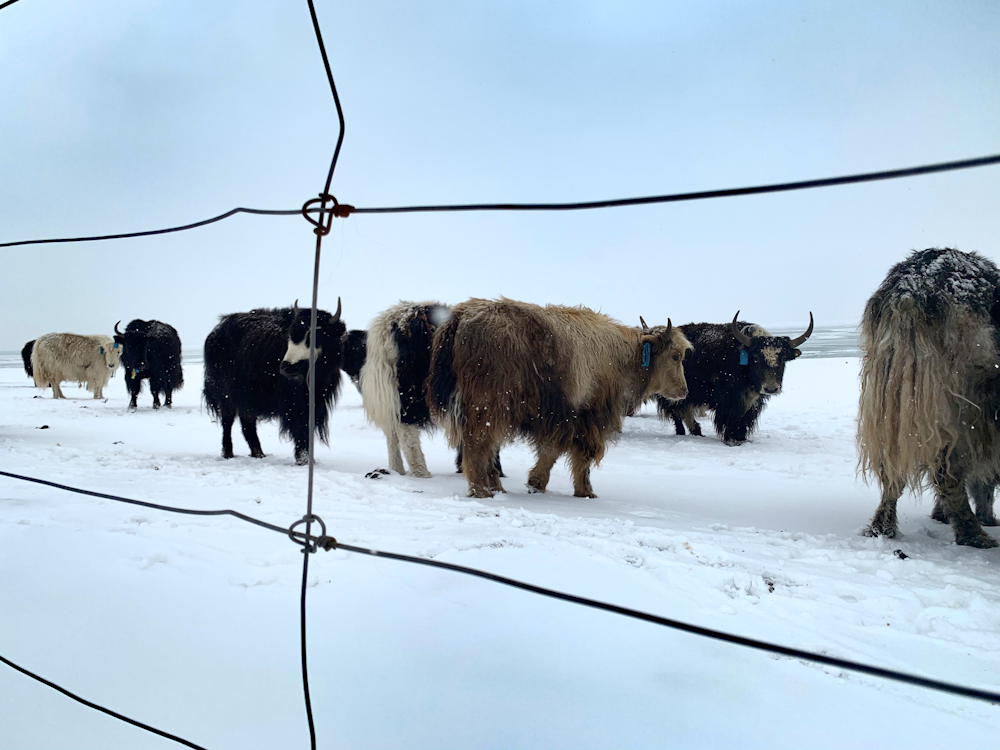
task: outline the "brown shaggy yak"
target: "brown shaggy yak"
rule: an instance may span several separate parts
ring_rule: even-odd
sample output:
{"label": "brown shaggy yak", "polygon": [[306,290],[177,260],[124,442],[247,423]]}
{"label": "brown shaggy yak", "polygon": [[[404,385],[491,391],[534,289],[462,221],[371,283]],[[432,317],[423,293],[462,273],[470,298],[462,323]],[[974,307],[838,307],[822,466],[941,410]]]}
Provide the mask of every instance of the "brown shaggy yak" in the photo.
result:
{"label": "brown shaggy yak", "polygon": [[[936,493],[935,518],[951,522],[957,544],[983,548],[997,547],[997,541],[984,532],[981,523],[996,524],[992,509],[992,490],[1000,475],[1000,436],[997,423],[1000,410],[1000,270],[987,258],[950,249],[932,249],[916,252],[890,270],[888,276],[866,305],[862,323],[862,363],[858,429],[859,471],[876,477],[882,491],[881,502],[865,533],[893,537],[898,533],[896,505],[905,487],[915,491],[932,484]],[[967,483],[973,490],[978,512],[973,514],[966,493]]]}
{"label": "brown shaggy yak", "polygon": [[625,326],[609,317],[583,307],[541,306],[501,298],[497,300],[472,299],[453,308],[451,319],[435,333],[427,391],[429,408],[436,421],[444,426],[450,445],[464,449],[463,469],[471,497],[488,497],[503,489],[493,458],[501,446],[519,436],[528,439],[537,453],[537,462],[527,477],[529,492],[545,492],[552,467],[561,454],[568,452],[576,497],[595,497],[590,480],[590,467],[602,460],[608,439],[621,432],[623,417],[655,395],[681,400],[688,393],[682,363],[691,344],[673,325],[637,328]]}

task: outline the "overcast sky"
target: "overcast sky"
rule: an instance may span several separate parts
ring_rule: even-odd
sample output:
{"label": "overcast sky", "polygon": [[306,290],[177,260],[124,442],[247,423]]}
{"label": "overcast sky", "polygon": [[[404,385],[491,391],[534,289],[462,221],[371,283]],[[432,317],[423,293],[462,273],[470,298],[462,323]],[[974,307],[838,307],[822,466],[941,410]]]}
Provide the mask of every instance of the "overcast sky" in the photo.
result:
{"label": "overcast sky", "polygon": [[[740,186],[894,168],[1000,152],[1000,2],[978,2],[548,2],[316,1],[348,128],[332,191],[341,201],[364,207],[424,203],[577,201]],[[193,222],[238,206],[295,209],[322,188],[338,128],[304,0],[23,0],[0,12],[0,241],[136,231]],[[914,248],[953,246],[1000,260],[1000,167],[781,195],[560,214],[368,215],[337,221],[324,244],[320,306],[333,309],[340,294],[348,327],[365,327],[374,314],[401,299],[461,300],[482,295],[591,306],[627,322],[726,321],[736,312],[765,326],[806,325],[811,309],[819,325],[853,323],[890,265]],[[309,299],[314,238],[304,219],[242,217],[172,236],[2,250],[0,350],[15,349],[44,332],[109,333],[118,319],[156,318],[176,325],[186,348],[199,347],[220,314]]]}

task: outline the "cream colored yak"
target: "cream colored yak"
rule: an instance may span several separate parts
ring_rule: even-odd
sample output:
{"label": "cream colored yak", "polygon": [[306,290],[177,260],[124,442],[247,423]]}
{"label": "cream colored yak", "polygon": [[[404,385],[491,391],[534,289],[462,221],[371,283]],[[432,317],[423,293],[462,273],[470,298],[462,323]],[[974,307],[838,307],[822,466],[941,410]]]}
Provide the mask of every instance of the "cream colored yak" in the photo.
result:
{"label": "cream colored yak", "polygon": [[54,399],[65,398],[59,384],[64,381],[74,381],[86,385],[87,390],[93,393],[95,399],[103,399],[103,389],[120,365],[121,349],[111,337],[102,335],[81,335],[70,333],[52,333],[41,336],[36,340],[31,359],[35,385],[39,388],[52,387]]}

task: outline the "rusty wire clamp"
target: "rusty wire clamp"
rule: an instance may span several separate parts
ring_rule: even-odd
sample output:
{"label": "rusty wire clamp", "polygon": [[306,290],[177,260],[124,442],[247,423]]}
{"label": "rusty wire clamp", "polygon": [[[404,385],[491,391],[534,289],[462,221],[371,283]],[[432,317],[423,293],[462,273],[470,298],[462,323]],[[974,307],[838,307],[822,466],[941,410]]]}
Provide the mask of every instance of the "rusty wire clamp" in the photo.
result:
{"label": "rusty wire clamp", "polygon": [[[311,199],[302,206],[302,214],[314,227],[314,233],[320,236],[326,236],[330,231],[333,217],[347,218],[356,207],[348,204],[340,204],[334,196],[326,193],[322,193],[316,198]],[[314,219],[308,214],[316,209],[316,204],[319,204],[319,220]],[[327,207],[327,202],[333,202],[331,207]]]}

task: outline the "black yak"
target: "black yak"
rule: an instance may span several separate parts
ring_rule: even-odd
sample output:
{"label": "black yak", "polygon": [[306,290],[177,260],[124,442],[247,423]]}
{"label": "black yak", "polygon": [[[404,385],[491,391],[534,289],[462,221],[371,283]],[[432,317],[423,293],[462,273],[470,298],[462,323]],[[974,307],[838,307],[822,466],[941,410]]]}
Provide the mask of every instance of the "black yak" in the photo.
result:
{"label": "black yak", "polygon": [[[237,416],[253,458],[265,457],[256,432],[256,420],[278,418],[282,436],[289,436],[293,439],[296,464],[308,464],[309,427],[308,388],[310,309],[298,310],[297,302],[294,308],[260,309],[223,316],[206,340],[204,398],[210,413],[221,421],[223,430],[222,458],[233,458],[232,427]],[[341,319],[341,307],[339,299],[337,313],[317,310],[315,427],[320,438],[327,443],[329,410],[339,394],[340,380],[341,342],[346,329]]]}
{"label": "black yak", "polygon": [[25,344],[21,351],[21,353],[24,369],[28,377],[33,377],[33,370],[31,360],[35,340],[31,340]]}
{"label": "black yak", "polygon": [[[898,533],[896,503],[906,487],[915,491],[933,485],[936,497],[934,517],[951,522],[957,544],[983,548],[997,547],[997,542],[982,529],[982,522],[993,524],[992,489],[1000,477],[1000,435],[998,431],[1000,399],[1000,271],[993,262],[978,255],[950,249],[929,249],[915,252],[893,267],[866,305],[861,325],[862,366],[857,439],[861,474],[877,478],[882,501],[865,531],[866,535],[893,537]],[[976,499],[977,513],[972,512],[967,495],[967,485]]]}
{"label": "black yak", "polygon": [[756,428],[760,416],[770,396],[781,393],[785,363],[800,356],[799,346],[807,340],[813,331],[813,317],[810,311],[810,323],[805,333],[794,339],[784,336],[772,336],[760,326],[737,320],[739,311],[730,324],[685,324],[681,329],[695,349],[683,362],[689,390],[688,397],[680,401],[658,400],[658,411],[662,419],[673,419],[677,435],[685,435],[685,425],[694,436],[703,434],[695,417],[705,408],[714,410],[713,421],[725,444],[733,446],[742,444]]}
{"label": "black yak", "polygon": [[181,342],[176,330],[171,326],[156,320],[147,321],[135,319],[128,324],[124,333],[119,330],[120,320],[115,326],[115,340],[122,348],[121,362],[125,373],[125,381],[130,397],[129,410],[137,410],[137,399],[142,389],[142,382],[148,379],[155,409],[160,409],[160,394],[164,394],[164,406],[172,409],[172,396],[174,391],[183,387],[183,372],[181,362]]}
{"label": "black yak", "polygon": [[537,462],[528,475],[529,491],[545,492],[553,465],[562,454],[569,453],[575,496],[595,498],[590,479],[591,466],[601,461],[608,443],[621,431],[623,416],[653,395],[682,399],[687,394],[682,361],[690,345],[685,336],[670,325],[639,329],[623,325],[605,315],[581,307],[541,306],[505,299],[495,300],[472,299],[453,308],[451,317],[435,334],[428,385],[428,402],[434,419],[444,426],[450,445],[463,447],[463,470],[472,497],[486,497],[503,490],[494,458],[501,445],[519,436],[527,438],[536,450]]}

